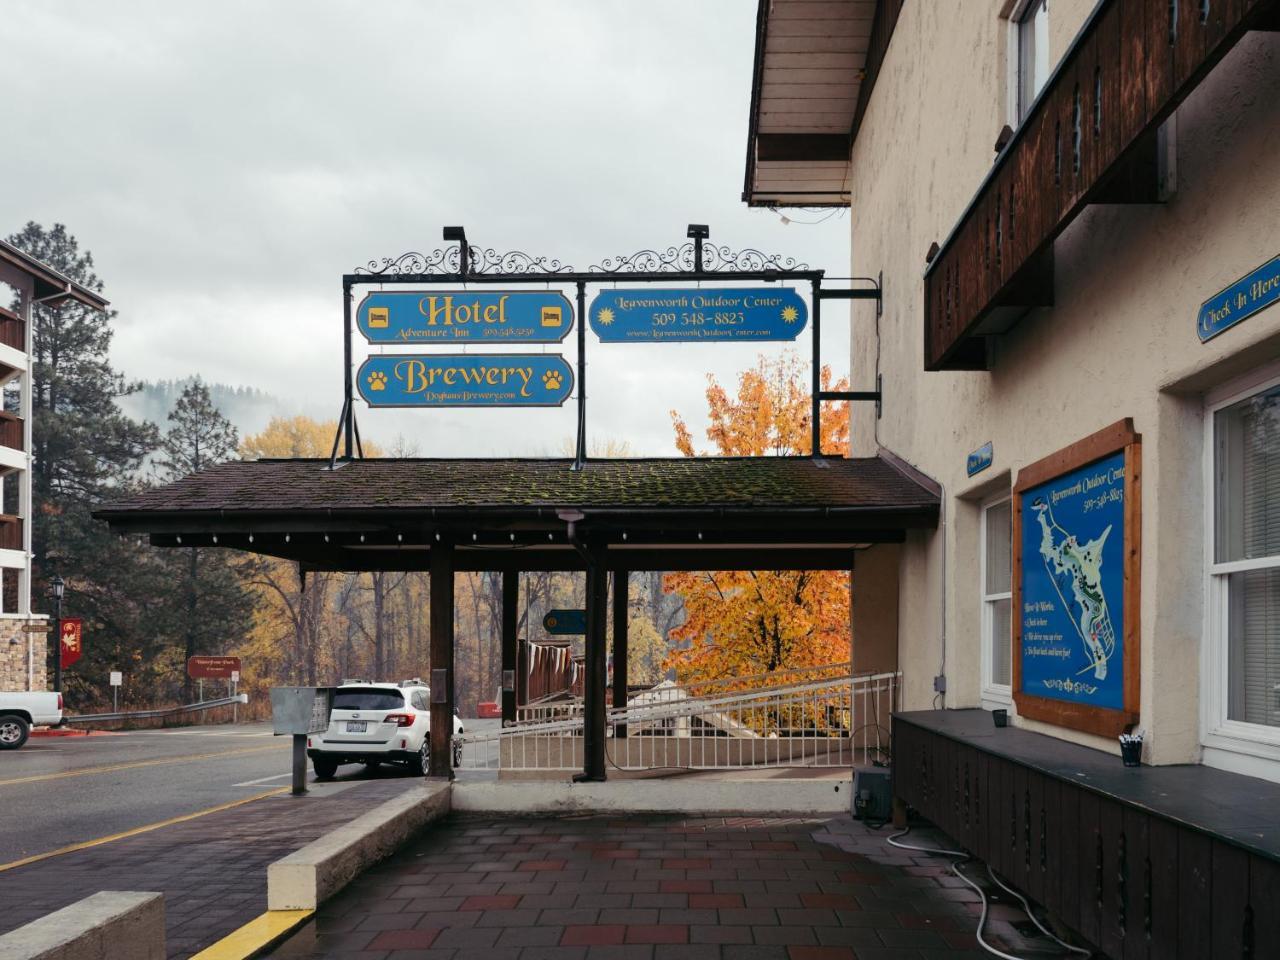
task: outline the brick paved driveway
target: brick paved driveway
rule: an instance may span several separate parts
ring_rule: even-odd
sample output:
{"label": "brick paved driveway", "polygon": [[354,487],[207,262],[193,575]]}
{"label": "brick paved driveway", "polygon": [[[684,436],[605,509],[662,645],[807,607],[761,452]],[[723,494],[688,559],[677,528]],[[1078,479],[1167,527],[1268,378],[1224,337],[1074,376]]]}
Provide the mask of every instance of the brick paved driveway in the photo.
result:
{"label": "brick paved driveway", "polygon": [[[436,827],[322,907],[315,921],[271,955],[278,960],[309,958],[535,960],[695,960],[934,960],[976,960],[991,956],[978,950],[973,936],[979,899],[937,860],[897,852],[884,843],[885,832],[868,831],[845,816],[828,820],[689,819],[643,816],[626,819],[589,818],[501,820],[454,818]],[[1035,950],[1006,921],[1022,915],[997,906],[995,932],[1020,949]],[[1027,955],[1058,956],[1042,950]]]}
{"label": "brick paved driveway", "polygon": [[104,889],[163,892],[164,896],[168,957],[187,958],[265,911],[267,865],[421,781],[411,778],[371,780],[328,793],[314,792],[306,798],[272,797],[132,837],[52,858],[0,873],[0,932],[7,931]]}

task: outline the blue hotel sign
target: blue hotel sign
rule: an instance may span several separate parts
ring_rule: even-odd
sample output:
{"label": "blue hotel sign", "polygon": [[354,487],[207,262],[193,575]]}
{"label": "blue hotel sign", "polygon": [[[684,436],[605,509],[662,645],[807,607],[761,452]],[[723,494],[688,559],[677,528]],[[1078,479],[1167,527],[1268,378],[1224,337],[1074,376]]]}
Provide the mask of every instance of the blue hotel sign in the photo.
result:
{"label": "blue hotel sign", "polygon": [[1021,620],[1021,691],[1034,696],[1114,710],[1124,710],[1124,663],[1125,453],[1121,451],[1020,493],[1021,561],[1020,610],[1014,612]]}
{"label": "blue hotel sign", "polygon": [[443,291],[377,291],[366,296],[357,309],[356,322],[361,333],[371,343],[447,344],[452,343],[559,343],[572,329],[574,317],[572,307],[563,294],[552,291]]}
{"label": "blue hotel sign", "polygon": [[1280,255],[1203,302],[1197,320],[1197,334],[1202,342],[1207,341],[1247,318],[1280,300]]}
{"label": "blue hotel sign", "polygon": [[639,342],[793,341],[806,326],[808,312],[806,303],[793,288],[769,286],[749,289],[703,288],[671,289],[614,289],[601,291],[593,300],[588,311],[590,326],[603,343]]}
{"label": "blue hotel sign", "polygon": [[357,387],[362,398],[372,407],[446,407],[561,406],[572,393],[574,382],[573,372],[562,356],[550,354],[513,355],[483,354],[459,355],[433,354],[429,355],[378,355],[367,357],[357,373]]}

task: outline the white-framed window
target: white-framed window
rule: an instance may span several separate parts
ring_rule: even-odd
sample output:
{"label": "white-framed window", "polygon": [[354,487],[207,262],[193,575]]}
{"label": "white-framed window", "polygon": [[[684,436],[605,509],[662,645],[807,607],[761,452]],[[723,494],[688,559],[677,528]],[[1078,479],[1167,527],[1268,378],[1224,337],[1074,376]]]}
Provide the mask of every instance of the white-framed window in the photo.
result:
{"label": "white-framed window", "polygon": [[982,672],[982,695],[984,700],[1006,703],[1011,701],[1012,668],[1012,548],[1012,501],[1006,493],[1001,498],[987,502],[981,507],[979,572],[980,576]]}
{"label": "white-framed window", "polygon": [[1050,72],[1048,19],[1049,15],[1049,0],[1021,0],[1015,6],[1010,17],[1009,50],[1010,78],[1009,84],[1010,123],[1015,128],[1024,120],[1033,102],[1047,80]]}
{"label": "white-framed window", "polygon": [[[1209,751],[1223,750],[1280,761],[1280,363],[1210,395],[1206,415],[1207,615],[1203,663],[1203,738],[1209,761]],[[1235,764],[1243,772],[1257,772],[1280,780],[1280,768],[1260,772]]]}

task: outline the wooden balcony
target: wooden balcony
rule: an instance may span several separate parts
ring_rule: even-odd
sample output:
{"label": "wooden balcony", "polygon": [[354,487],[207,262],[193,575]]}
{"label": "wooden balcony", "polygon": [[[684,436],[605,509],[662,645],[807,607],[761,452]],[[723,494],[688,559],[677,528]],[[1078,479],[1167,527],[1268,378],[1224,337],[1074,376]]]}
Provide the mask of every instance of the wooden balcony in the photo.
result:
{"label": "wooden balcony", "polygon": [[14,450],[21,451],[25,450],[25,435],[23,419],[12,413],[5,411],[0,411],[0,445]]}
{"label": "wooden balcony", "polygon": [[1089,203],[1149,203],[1158,200],[1157,129],[1247,31],[1280,26],[1280,0],[1102,0],[1088,20],[950,234],[930,262],[925,275],[924,367],[928,370],[986,370],[986,337],[1004,332],[1030,308],[1052,305],[1053,283],[1052,243]]}
{"label": "wooden balcony", "polygon": [[0,306],[0,343],[22,352],[26,351],[25,335],[26,325],[22,318],[17,314]]}
{"label": "wooden balcony", "polygon": [[24,550],[23,535],[23,520],[19,517],[0,513],[0,549],[15,550]]}

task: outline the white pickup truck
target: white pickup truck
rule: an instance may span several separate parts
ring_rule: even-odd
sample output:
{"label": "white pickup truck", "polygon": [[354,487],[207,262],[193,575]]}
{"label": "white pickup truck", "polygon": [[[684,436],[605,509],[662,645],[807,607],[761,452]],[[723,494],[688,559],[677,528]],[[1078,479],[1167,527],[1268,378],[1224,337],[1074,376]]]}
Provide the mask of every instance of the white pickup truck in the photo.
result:
{"label": "white pickup truck", "polygon": [[12,750],[20,748],[26,743],[32,726],[58,726],[62,724],[63,699],[61,693],[45,692],[0,692],[0,750]]}

